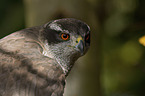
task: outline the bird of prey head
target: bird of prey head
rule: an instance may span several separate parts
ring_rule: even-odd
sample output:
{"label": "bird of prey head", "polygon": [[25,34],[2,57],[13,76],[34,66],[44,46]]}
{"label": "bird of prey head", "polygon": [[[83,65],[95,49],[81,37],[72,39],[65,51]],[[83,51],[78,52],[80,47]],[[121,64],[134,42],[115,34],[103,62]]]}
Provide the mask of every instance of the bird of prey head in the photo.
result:
{"label": "bird of prey head", "polygon": [[57,61],[60,65],[65,73],[66,73],[70,70],[74,63],[78,58],[86,53],[90,45],[90,30],[89,26],[85,23],[79,20],[74,19],[70,18],[65,18],[67,19],[60,19],[52,21],[44,25],[44,29],[41,35],[42,42],[44,46],[43,53],[44,55],[52,58],[56,58]]}

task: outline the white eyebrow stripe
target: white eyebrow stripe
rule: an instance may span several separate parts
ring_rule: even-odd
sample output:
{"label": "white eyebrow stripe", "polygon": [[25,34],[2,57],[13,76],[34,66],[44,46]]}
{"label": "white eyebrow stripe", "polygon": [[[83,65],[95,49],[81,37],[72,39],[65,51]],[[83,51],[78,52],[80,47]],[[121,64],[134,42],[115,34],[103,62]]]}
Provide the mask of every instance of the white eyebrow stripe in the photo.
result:
{"label": "white eyebrow stripe", "polygon": [[63,32],[68,33],[70,32],[67,30],[62,30],[60,26],[61,25],[59,25],[56,23],[52,23],[49,25],[50,29]]}
{"label": "white eyebrow stripe", "polygon": [[52,29],[58,31],[63,31],[58,24],[54,23],[52,23],[49,25],[50,29]]}

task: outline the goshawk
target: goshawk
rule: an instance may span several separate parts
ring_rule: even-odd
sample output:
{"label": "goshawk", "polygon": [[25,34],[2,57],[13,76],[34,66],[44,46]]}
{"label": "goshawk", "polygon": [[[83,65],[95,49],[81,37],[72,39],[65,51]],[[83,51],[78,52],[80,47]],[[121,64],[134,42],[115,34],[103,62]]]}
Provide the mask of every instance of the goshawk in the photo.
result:
{"label": "goshawk", "polygon": [[25,29],[15,32],[1,39],[0,40],[0,96],[63,96],[65,84],[65,79],[72,67],[74,63],[79,57],[84,55],[87,51],[90,45],[90,30],[89,26],[85,23],[79,20],[70,18],[63,18],[65,19],[60,19],[51,21],[44,25]]}

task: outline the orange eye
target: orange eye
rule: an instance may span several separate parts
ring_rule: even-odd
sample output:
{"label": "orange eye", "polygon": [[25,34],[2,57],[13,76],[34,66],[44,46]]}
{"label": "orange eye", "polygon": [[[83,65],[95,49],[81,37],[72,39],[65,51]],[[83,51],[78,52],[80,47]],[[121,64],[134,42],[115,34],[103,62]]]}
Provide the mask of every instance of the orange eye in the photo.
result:
{"label": "orange eye", "polygon": [[63,33],[62,32],[61,37],[63,40],[68,40],[70,36],[68,35],[70,34]]}
{"label": "orange eye", "polygon": [[89,34],[85,37],[85,38],[87,42],[90,38],[90,35]]}
{"label": "orange eye", "polygon": [[90,43],[90,34],[87,34],[85,37],[85,39],[86,43]]}

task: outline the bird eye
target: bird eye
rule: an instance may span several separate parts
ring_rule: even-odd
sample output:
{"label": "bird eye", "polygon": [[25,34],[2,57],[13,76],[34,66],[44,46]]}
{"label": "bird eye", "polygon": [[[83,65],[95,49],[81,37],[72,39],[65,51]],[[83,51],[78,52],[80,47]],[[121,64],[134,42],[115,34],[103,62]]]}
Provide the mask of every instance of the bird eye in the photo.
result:
{"label": "bird eye", "polygon": [[90,41],[90,34],[87,34],[85,37],[86,42],[87,41]]}
{"label": "bird eye", "polygon": [[62,32],[61,37],[63,40],[68,40],[70,36],[69,34],[63,33]]}

